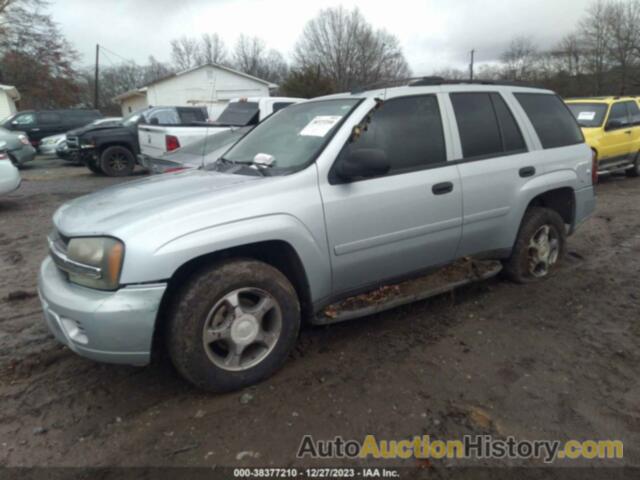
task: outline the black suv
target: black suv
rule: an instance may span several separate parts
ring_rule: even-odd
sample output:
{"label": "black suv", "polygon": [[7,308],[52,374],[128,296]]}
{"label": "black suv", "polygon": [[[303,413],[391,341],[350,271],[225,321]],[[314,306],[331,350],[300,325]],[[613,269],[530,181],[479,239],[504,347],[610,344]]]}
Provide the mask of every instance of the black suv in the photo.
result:
{"label": "black suv", "polygon": [[67,146],[71,156],[83,162],[92,172],[112,176],[128,176],[134,171],[137,157],[140,152],[138,137],[138,125],[142,124],[163,125],[195,125],[204,124],[208,119],[207,109],[203,107],[166,107],[151,107],[131,114],[118,123],[91,125],[67,132]]}
{"label": "black suv", "polygon": [[25,132],[33,146],[37,147],[42,139],[48,136],[66,132],[72,129],[80,127],[88,124],[99,118],[102,118],[102,114],[98,110],[75,109],[62,109],[60,110],[26,111],[22,111],[15,114],[6,119],[2,125],[5,129]]}

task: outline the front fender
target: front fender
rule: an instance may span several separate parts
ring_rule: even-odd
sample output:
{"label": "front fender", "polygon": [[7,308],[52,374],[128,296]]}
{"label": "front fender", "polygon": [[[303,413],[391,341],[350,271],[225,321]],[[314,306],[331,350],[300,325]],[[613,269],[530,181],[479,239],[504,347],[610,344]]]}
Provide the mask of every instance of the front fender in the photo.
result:
{"label": "front fender", "polygon": [[[205,228],[174,238],[148,253],[141,253],[147,258],[140,258],[141,252],[137,251],[136,258],[129,261],[125,260],[121,280],[123,284],[137,283],[169,279],[183,265],[189,261],[204,255],[228,249],[266,241],[283,241],[289,244],[297,253],[305,270],[309,284],[311,296],[314,301],[329,295],[331,283],[331,273],[330,264],[326,251],[316,240],[308,228],[297,218],[288,214],[274,214],[240,220]],[[143,269],[138,267],[144,265]]]}

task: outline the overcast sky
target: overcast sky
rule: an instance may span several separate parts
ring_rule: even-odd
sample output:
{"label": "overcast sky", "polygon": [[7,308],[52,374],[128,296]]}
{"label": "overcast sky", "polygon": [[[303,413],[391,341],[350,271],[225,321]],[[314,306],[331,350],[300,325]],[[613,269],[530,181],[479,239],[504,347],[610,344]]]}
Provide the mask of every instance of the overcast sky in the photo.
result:
{"label": "overcast sky", "polygon": [[[182,35],[195,36],[208,32],[220,34],[230,50],[240,33],[261,37],[270,48],[275,48],[289,58],[306,22],[317,14],[321,8],[342,5],[349,8],[358,6],[369,22],[378,28],[384,28],[398,37],[414,75],[429,74],[444,67],[467,68],[469,49],[475,48],[478,62],[488,62],[497,59],[511,38],[518,35],[530,36],[542,47],[548,47],[572,30],[591,0],[359,0],[315,0],[311,1],[297,0],[51,0],[50,10],[66,37],[82,55],[83,62],[89,64],[94,61],[95,44],[99,43],[122,57],[142,63],[151,55],[162,61],[168,61],[170,55],[169,40]],[[105,58],[105,64],[121,61],[112,55]]]}

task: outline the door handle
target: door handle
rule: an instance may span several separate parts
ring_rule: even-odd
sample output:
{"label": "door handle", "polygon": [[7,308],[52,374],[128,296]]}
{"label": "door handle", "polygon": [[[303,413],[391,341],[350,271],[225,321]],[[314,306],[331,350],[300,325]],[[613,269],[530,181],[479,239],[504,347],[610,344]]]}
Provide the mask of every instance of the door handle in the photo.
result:
{"label": "door handle", "polygon": [[631,133],[632,135],[632,131],[630,130],[626,130],[628,131],[623,132],[630,135]]}
{"label": "door handle", "polygon": [[453,189],[453,183],[451,182],[441,182],[443,183],[438,183],[432,186],[432,191],[434,195],[440,195],[449,193],[454,190]]}
{"label": "door handle", "polygon": [[524,178],[526,177],[530,177],[535,175],[536,171],[535,167],[529,166],[528,167],[524,167],[519,170],[519,176]]}
{"label": "door handle", "polygon": [[32,132],[36,132],[40,131],[40,128],[33,128],[29,130]]}

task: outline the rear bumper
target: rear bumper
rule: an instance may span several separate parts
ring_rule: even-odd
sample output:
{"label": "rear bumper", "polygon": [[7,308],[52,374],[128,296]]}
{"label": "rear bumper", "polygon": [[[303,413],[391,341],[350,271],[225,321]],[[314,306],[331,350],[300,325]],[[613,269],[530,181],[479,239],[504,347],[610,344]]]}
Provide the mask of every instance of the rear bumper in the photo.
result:
{"label": "rear bumper", "polygon": [[571,229],[571,234],[582,223],[590,217],[594,213],[596,205],[596,200],[595,191],[593,186],[589,186],[575,191],[575,215],[574,222]]}
{"label": "rear bumper", "polygon": [[81,356],[98,361],[111,363],[141,365],[149,363],[155,323],[160,303],[167,284],[146,285],[122,288],[116,291],[101,291],[83,287],[68,282],[65,276],[54,264],[51,258],[47,257],[42,264],[39,276],[38,289],[47,326],[56,339]]}
{"label": "rear bumper", "polygon": [[29,145],[25,145],[20,148],[13,150],[9,152],[15,159],[18,164],[22,165],[33,160],[37,154],[36,149]]}

